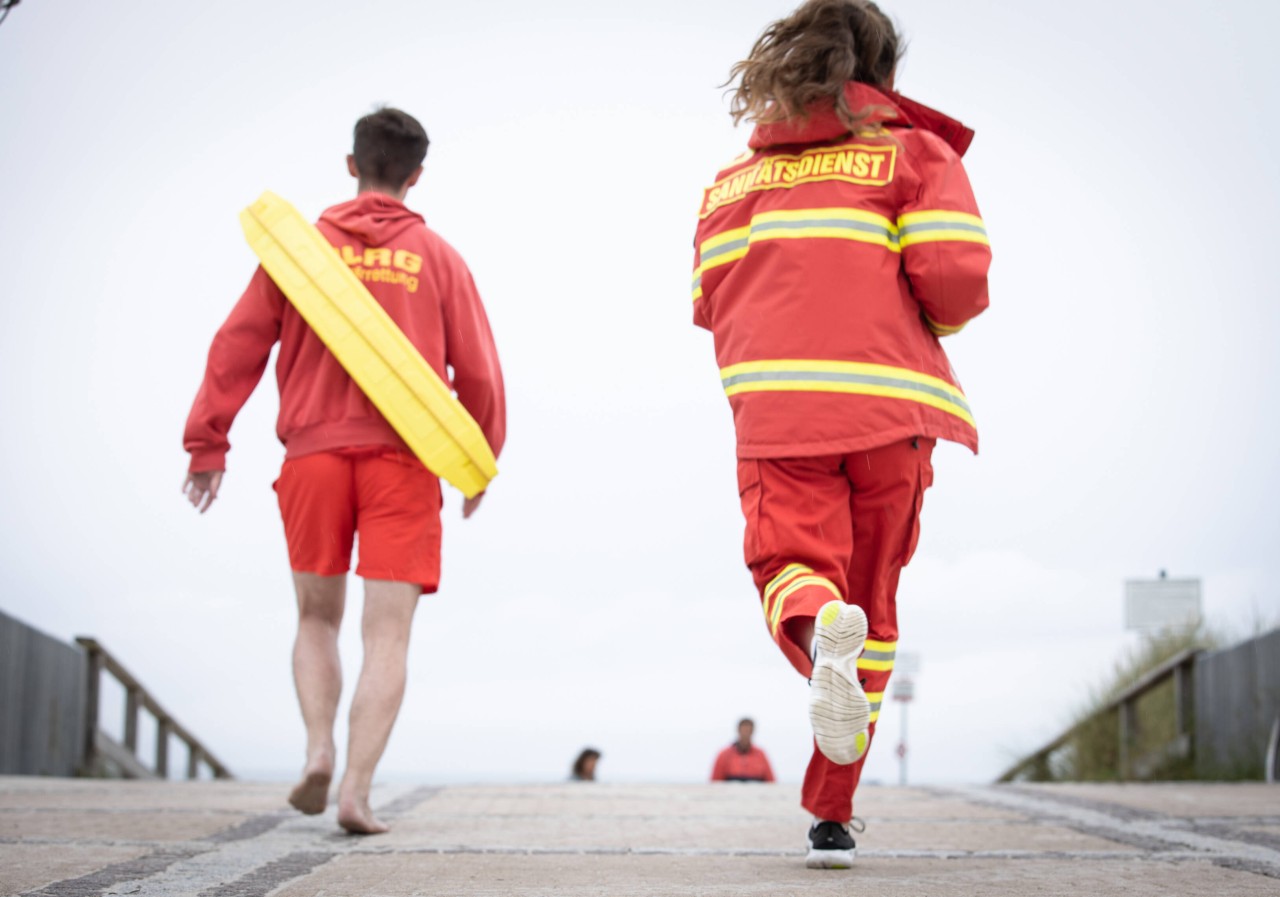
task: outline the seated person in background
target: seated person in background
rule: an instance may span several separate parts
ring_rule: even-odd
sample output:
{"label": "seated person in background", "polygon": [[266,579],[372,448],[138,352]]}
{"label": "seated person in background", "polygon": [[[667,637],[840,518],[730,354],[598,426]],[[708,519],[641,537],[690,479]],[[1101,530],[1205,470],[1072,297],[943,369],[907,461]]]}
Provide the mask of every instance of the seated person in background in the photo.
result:
{"label": "seated person in background", "polygon": [[594,781],[596,764],[602,755],[597,749],[587,747],[581,752],[573,764],[571,774],[571,780],[578,781]]}
{"label": "seated person in background", "polygon": [[775,781],[769,761],[764,751],[753,745],[754,721],[749,718],[743,718],[738,724],[738,740],[722,750],[716,759],[711,776],[711,781],[752,781],[771,782]]}

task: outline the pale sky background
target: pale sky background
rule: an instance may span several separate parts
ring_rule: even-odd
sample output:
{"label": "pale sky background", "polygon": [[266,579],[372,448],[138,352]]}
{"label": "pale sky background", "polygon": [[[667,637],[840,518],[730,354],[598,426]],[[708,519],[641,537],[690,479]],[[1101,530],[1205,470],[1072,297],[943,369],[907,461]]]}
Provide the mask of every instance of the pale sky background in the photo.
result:
{"label": "pale sky background", "polygon": [[[386,777],[417,781],[560,780],[583,745],[601,747],[603,780],[701,781],[745,713],[782,778],[799,781],[809,753],[805,686],[769,641],[742,557],[732,424],[707,335],[690,324],[691,241],[701,187],[746,144],[717,85],[788,2],[365,2],[79,3],[25,0],[0,31],[0,608],[59,637],[94,634],[240,775],[288,777],[302,764],[302,731],[288,670],[294,613],[284,542],[271,486],[283,453],[274,436],[275,384],[270,373],[236,423],[223,497],[203,519],[183,502],[181,430],[213,336],[255,267],[236,214],[268,187],[312,217],[355,192],[343,164],[355,119],[384,101],[420,117],[433,140],[425,176],[408,201],[467,258],[486,301],[508,379],[511,432],[500,475],[478,517],[463,525],[456,492],[447,499],[444,582],[416,619],[407,702],[382,767]],[[1276,353],[1280,111],[1280,6],[1258,2],[898,2],[885,3],[911,43],[898,86],[977,129],[966,163],[994,246],[990,311],[946,345],[980,421],[982,455],[940,446],[917,558],[901,579],[901,648],[924,659],[910,718],[912,782],[985,781],[1056,733],[1133,636],[1122,631],[1122,580],[1158,572],[1203,577],[1210,621],[1239,630],[1280,613],[1280,362]],[[866,776],[895,782],[900,707],[888,707]],[[359,658],[356,582],[343,641],[350,691]]]}

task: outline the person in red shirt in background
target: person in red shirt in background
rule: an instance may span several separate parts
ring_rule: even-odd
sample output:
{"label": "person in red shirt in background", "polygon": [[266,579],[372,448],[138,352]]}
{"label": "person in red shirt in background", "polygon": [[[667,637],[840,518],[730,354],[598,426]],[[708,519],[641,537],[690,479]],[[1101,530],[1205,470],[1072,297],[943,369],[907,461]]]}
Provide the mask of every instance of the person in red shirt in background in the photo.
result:
{"label": "person in red shirt in background", "polygon": [[745,781],[774,782],[775,778],[766,754],[762,749],[753,745],[754,721],[749,718],[744,718],[738,722],[738,739],[719,753],[715,761],[711,777],[711,781]]}
{"label": "person in red shirt in background", "polygon": [[767,28],[745,60],[734,66],[733,117],[755,122],[747,153],[724,168],[705,192],[695,238],[694,322],[712,332],[721,379],[735,417],[740,505],[746,521],[745,558],[759,592],[769,633],[796,670],[810,682],[808,705],[815,746],[802,789],[802,805],[813,814],[806,866],[847,869],[853,861],[852,802],[896,655],[896,594],[900,573],[915,551],[923,494],[932,482],[931,452],[938,438],[978,449],[974,418],[938,337],[956,333],[988,305],[989,243],[960,157],[973,135],[963,125],[896,94],[893,84],[902,47],[891,20],[870,0],[810,0]]}
{"label": "person in red shirt in background", "polygon": [[[260,266],[213,342],[204,378],[185,427],[184,444],[191,457],[184,493],[203,514],[219,494],[233,420],[261,378],[274,344],[280,343],[276,369],[281,404],[276,432],[287,450],[276,488],[300,614],[292,665],[307,736],[305,769],[289,800],[306,815],[324,812],[336,761],[333,730],[342,684],[338,643],[354,536],[359,533],[359,576],[364,577],[363,665],[351,705],[347,766],[338,791],[338,823],[349,832],[367,834],[388,831],[368,805],[371,782],[403,699],[411,622],[420,594],[436,592],[440,578],[440,481],[416,458]],[[371,293],[478,422],[496,457],[505,441],[505,402],[502,376],[488,320],[469,271],[459,254],[402,203],[408,190],[418,182],[429,141],[421,123],[402,111],[385,107],[358,120],[347,168],[358,181],[358,197],[324,211],[317,226]],[[464,518],[476,511],[482,495],[464,503]]]}

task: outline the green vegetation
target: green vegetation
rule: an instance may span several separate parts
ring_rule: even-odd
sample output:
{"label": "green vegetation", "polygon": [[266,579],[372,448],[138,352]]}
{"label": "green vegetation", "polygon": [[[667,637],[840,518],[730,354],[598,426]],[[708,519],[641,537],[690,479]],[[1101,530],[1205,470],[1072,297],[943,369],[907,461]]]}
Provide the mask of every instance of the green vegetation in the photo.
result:
{"label": "green vegetation", "polygon": [[[1071,736],[1063,750],[1048,763],[1051,780],[1088,781],[1115,781],[1119,779],[1119,710],[1114,708],[1103,712],[1111,702],[1150,672],[1185,651],[1194,649],[1213,650],[1224,644],[1223,636],[1202,623],[1194,627],[1169,630],[1146,636],[1118,660],[1105,680],[1092,690],[1086,702],[1077,713]],[[1171,780],[1195,778],[1195,769],[1190,757],[1164,751],[1178,736],[1174,680],[1170,678],[1137,699],[1134,705],[1134,728],[1131,745],[1135,778]]]}

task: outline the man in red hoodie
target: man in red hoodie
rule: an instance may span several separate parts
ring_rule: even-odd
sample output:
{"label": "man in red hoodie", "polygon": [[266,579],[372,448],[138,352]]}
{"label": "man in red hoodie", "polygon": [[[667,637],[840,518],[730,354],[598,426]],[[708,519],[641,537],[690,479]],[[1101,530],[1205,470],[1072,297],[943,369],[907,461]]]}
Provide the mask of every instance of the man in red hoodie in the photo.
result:
{"label": "man in red hoodie", "polygon": [[[290,796],[290,804],[307,815],[324,812],[335,767],[334,725],[341,688],[338,637],[354,535],[360,533],[358,575],[365,579],[363,631],[364,663],[351,705],[347,768],[338,792],[338,822],[351,833],[373,834],[388,830],[368,805],[371,781],[403,699],[410,623],[420,594],[436,592],[440,576],[441,492],[438,478],[423,466],[260,266],[213,342],[205,375],[186,425],[183,445],[192,457],[183,492],[203,514],[215,499],[223,476],[231,424],[263,374],[273,345],[280,343],[277,365],[280,406],[277,433],[287,452],[276,488],[300,612],[293,658],[295,682],[308,737],[303,777]],[[436,372],[454,387],[460,401],[478,422],[496,457],[505,440],[505,403],[502,377],[489,323],[470,273],[459,255],[402,202],[421,175],[429,139],[419,122],[402,111],[385,107],[357,121],[348,170],[358,181],[358,197],[324,211],[317,226]],[[480,503],[481,495],[463,504],[468,518]]]}

